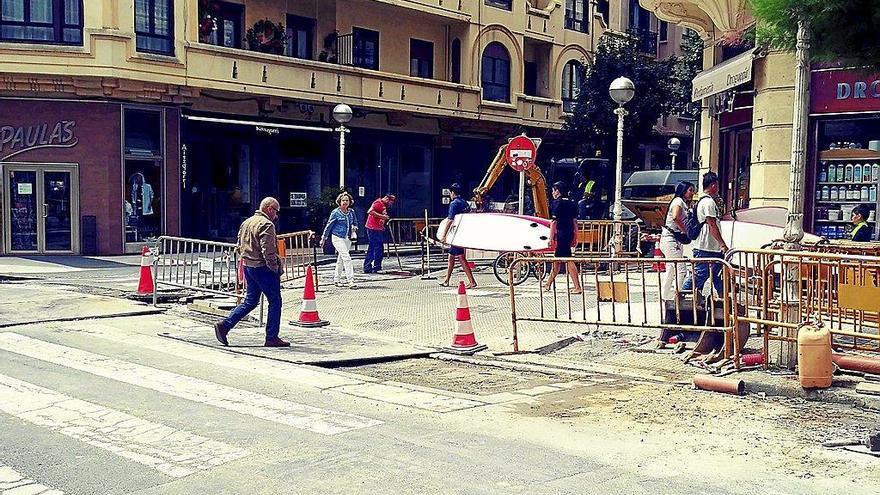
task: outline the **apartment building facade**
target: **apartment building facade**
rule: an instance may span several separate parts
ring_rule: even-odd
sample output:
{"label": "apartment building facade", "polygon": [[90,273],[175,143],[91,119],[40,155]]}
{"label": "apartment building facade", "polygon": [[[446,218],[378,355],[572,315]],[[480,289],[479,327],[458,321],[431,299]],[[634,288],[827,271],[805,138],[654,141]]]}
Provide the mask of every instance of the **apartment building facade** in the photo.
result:
{"label": "apartment building facade", "polygon": [[210,239],[230,239],[263,196],[276,195],[284,206],[280,228],[287,231],[306,226],[306,202],[339,181],[338,134],[330,110],[341,102],[354,108],[345,147],[345,185],[361,208],[386,190],[398,193],[397,216],[418,216],[443,210],[442,187],[454,180],[470,186],[480,179],[498,146],[520,131],[545,140],[542,157],[562,152],[553,146],[599,38],[610,29],[627,30],[621,14],[632,2],[530,0],[3,0],[0,16],[0,226],[0,254],[37,253],[113,254],[136,251],[145,241],[164,234]]}

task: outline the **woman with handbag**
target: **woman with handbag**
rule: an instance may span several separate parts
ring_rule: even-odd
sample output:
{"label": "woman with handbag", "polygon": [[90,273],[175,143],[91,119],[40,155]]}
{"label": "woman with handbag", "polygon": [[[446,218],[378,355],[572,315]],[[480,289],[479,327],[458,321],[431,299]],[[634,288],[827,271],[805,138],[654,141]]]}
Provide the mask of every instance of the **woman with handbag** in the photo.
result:
{"label": "woman with handbag", "polygon": [[350,253],[351,243],[351,238],[357,232],[357,220],[354,211],[351,207],[353,199],[346,191],[337,196],[335,203],[339,206],[331,212],[320,242],[322,248],[328,236],[338,254],[334,276],[334,285],[339,286],[346,286],[352,289],[356,288],[352,261]]}
{"label": "woman with handbag", "polygon": [[[667,258],[683,258],[683,245],[691,243],[686,233],[687,229],[684,222],[689,205],[695,194],[695,185],[689,182],[683,181],[677,185],[674,197],[669,205],[659,244],[662,254]],[[663,300],[672,300],[677,292],[683,285],[687,275],[687,266],[683,263],[676,263],[674,269],[668,268],[665,273],[662,281],[661,296]]]}

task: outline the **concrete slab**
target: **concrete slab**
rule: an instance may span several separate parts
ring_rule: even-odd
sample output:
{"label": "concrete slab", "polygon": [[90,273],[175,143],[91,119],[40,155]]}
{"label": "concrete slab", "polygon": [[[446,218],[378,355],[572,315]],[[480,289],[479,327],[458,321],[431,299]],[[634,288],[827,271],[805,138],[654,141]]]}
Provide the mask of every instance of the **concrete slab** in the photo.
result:
{"label": "concrete slab", "polygon": [[16,325],[39,322],[62,321],[90,318],[103,318],[119,315],[151,314],[157,312],[157,308],[141,303],[115,298],[88,294],[67,290],[63,286],[51,287],[44,285],[18,284],[0,284],[0,328]]}

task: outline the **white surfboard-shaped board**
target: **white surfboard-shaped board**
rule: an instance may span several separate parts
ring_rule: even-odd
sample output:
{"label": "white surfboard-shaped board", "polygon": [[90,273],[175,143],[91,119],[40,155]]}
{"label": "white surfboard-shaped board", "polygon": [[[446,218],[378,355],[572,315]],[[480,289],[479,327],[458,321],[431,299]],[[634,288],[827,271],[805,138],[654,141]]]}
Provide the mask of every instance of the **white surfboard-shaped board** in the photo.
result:
{"label": "white surfboard-shaped board", "polygon": [[[720,220],[720,228],[722,237],[731,249],[747,249],[752,250],[766,248],[772,243],[783,239],[784,227],[738,220]],[[806,232],[802,242],[809,243],[818,242],[822,238]],[[693,241],[684,247],[684,255],[690,257],[697,241]]]}
{"label": "white surfboard-shaped board", "polygon": [[[437,239],[443,244],[464,248],[492,251],[545,251],[550,249],[550,220],[536,217],[497,213],[467,213],[457,215],[450,226],[445,239]],[[439,226],[438,235],[444,231],[449,223],[449,219],[444,219]]]}

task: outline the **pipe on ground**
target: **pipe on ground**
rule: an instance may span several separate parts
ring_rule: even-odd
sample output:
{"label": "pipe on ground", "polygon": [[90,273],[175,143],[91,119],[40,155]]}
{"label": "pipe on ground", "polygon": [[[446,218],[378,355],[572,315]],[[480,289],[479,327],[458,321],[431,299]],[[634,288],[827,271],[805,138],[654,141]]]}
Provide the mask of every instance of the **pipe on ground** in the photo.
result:
{"label": "pipe on ground", "polygon": [[832,361],[842,369],[880,375],[880,360],[859,356],[832,354]]}
{"label": "pipe on ground", "polygon": [[743,395],[744,391],[744,384],[743,380],[721,378],[709,375],[695,375],[693,378],[693,386],[698,389],[738,395]]}

